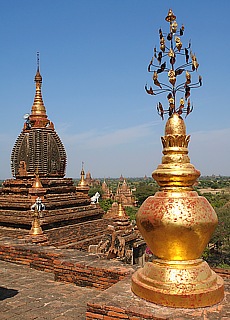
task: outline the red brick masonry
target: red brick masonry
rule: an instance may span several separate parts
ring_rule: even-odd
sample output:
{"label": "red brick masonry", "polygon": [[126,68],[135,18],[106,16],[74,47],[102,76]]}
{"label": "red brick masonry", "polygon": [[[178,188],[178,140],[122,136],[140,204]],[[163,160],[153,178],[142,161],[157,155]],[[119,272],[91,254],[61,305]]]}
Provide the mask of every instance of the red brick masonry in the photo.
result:
{"label": "red brick masonry", "polygon": [[27,244],[24,240],[8,238],[2,238],[0,241],[0,260],[26,265],[35,269],[54,273],[55,280],[74,283],[79,286],[89,287],[93,287],[100,290],[104,290],[121,280],[134,271],[134,270],[118,261],[104,260],[100,259],[97,255],[72,249],[59,249],[52,246],[40,246],[37,244]]}
{"label": "red brick masonry", "polygon": [[230,270],[214,269],[225,279],[225,297],[223,301],[217,305],[208,308],[188,309],[169,308],[153,304],[141,299],[132,293],[130,287],[131,280],[130,277],[134,269],[124,265],[120,262],[115,260],[102,260],[99,256],[73,249],[59,249],[52,246],[43,246],[36,244],[27,243],[22,239],[15,239],[4,237],[0,237],[0,260],[26,265],[37,270],[46,271],[54,274],[55,280],[75,283],[75,285],[98,289],[98,295],[89,301],[88,300],[85,320],[130,320],[165,319],[182,320],[189,319],[218,320],[216,319],[226,320],[230,319]]}
{"label": "red brick masonry", "polygon": [[171,319],[176,320],[183,320],[187,319],[194,320],[230,320],[230,273],[228,273],[228,278],[224,278],[225,282],[225,298],[220,304],[205,308],[191,309],[171,308],[158,305],[146,301],[138,297],[131,292],[131,278],[127,277],[118,283],[98,295],[90,301],[88,301],[87,305],[86,320],[151,320],[167,320]]}

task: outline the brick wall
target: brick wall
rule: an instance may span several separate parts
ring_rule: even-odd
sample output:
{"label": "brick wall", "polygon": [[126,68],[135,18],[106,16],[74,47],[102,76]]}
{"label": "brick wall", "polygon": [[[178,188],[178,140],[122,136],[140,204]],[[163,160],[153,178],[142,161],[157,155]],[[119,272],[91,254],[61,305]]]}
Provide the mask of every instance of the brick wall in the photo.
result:
{"label": "brick wall", "polygon": [[121,280],[134,271],[133,269],[116,260],[106,260],[98,258],[98,256],[91,253],[83,252],[72,249],[60,249],[50,246],[40,246],[36,244],[27,244],[20,240],[14,240],[5,238],[0,240],[0,259],[6,261],[25,265],[35,269],[54,273],[54,280],[74,283],[79,286],[89,287],[93,287],[100,290],[104,290]]}
{"label": "brick wall", "polygon": [[[112,221],[103,219],[96,219],[98,220],[87,221],[85,222],[67,226],[50,229],[45,231],[48,238],[48,243],[59,247],[67,245],[72,248],[79,249],[83,249],[87,251],[90,244],[97,244],[100,242],[100,236],[104,235],[108,225]],[[92,239],[96,237],[95,243]],[[70,246],[71,242],[73,244]]]}

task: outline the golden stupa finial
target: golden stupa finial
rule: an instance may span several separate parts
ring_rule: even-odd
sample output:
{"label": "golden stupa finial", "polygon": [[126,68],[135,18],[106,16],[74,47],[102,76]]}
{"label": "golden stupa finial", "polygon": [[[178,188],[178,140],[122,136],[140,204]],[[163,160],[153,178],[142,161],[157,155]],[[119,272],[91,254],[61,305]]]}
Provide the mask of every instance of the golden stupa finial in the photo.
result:
{"label": "golden stupa finial", "polygon": [[38,196],[35,202],[31,207],[31,214],[33,218],[32,225],[30,232],[30,235],[36,236],[38,235],[42,235],[43,233],[40,222],[40,218],[43,218],[43,211],[45,210],[45,206],[42,202],[41,198],[39,197]]}
{"label": "golden stupa finial", "polygon": [[[210,306],[220,302],[224,296],[224,283],[222,278],[213,272],[201,256],[211,237],[218,222],[215,211],[205,197],[199,196],[193,187],[200,173],[190,162],[188,154],[188,147],[190,136],[186,134],[186,126],[181,114],[186,114],[185,118],[192,110],[189,98],[191,88],[199,87],[203,83],[200,76],[198,82],[192,83],[191,73],[197,70],[199,65],[189,46],[182,49],[182,43],[180,39],[184,31],[183,25],[178,32],[176,18],[171,9],[165,20],[170,23],[170,32],[166,34],[159,30],[161,47],[159,52],[155,47],[154,55],[149,64],[148,71],[153,73],[153,83],[159,88],[155,90],[146,88],[147,93],[154,95],[166,92],[169,106],[165,109],[160,101],[157,106],[158,112],[163,119],[165,114],[169,115],[165,128],[165,135],[161,138],[163,146],[163,155],[161,164],[153,171],[152,176],[157,182],[160,187],[159,191],[145,200],[137,212],[136,219],[137,226],[139,230],[155,258],[136,271],[132,277],[132,290],[139,296],[149,301],[171,307],[188,308],[196,308]],[[169,84],[161,83],[158,79],[158,75],[167,71]],[[179,83],[179,75],[184,75],[184,79]],[[176,94],[179,95],[179,103],[176,103]],[[182,64],[175,66],[182,57]],[[159,66],[153,63],[154,59],[158,61]],[[167,56],[170,62],[163,61]],[[164,37],[169,41],[169,46],[165,41]]]}
{"label": "golden stupa finial", "polygon": [[121,202],[119,202],[118,205],[118,216],[121,217],[126,217],[126,215],[123,207]]}
{"label": "golden stupa finial", "polygon": [[[202,86],[202,77],[198,75],[198,81],[192,82],[191,73],[198,70],[199,64],[195,55],[191,50],[191,43],[189,42],[188,46],[183,47],[181,39],[184,33],[184,25],[177,29],[178,25],[176,21],[176,17],[173,13],[172,9],[170,9],[165,20],[170,23],[169,33],[165,33],[159,28],[159,33],[160,51],[155,46],[153,55],[148,66],[148,72],[153,73],[152,79],[154,84],[157,88],[155,89],[151,86],[148,88],[146,83],[145,89],[148,94],[153,95],[157,95],[163,93],[167,93],[168,106],[164,107],[162,102],[157,102],[157,110],[162,119],[164,119],[164,114],[168,114],[170,116],[175,113],[179,115],[186,114],[185,117],[192,112],[193,108],[190,101],[190,92],[192,88],[196,88]],[[162,82],[157,78],[160,77],[161,73],[167,73],[168,80],[168,84]],[[177,103],[176,98],[179,94],[179,102]],[[179,77],[184,75],[184,78]]]}
{"label": "golden stupa finial", "polygon": [[80,181],[78,185],[81,186],[86,186],[85,176],[84,167],[84,162],[82,162],[81,176]]}
{"label": "golden stupa finial", "polygon": [[38,51],[37,54],[37,71],[34,80],[36,85],[36,89],[34,101],[31,111],[30,120],[32,125],[38,127],[46,127],[49,122],[47,118],[46,111],[43,101],[41,90],[42,82],[42,77],[40,73],[40,56]]}
{"label": "golden stupa finial", "polygon": [[35,189],[39,188],[43,188],[39,175],[39,171],[37,166],[35,173],[35,176],[34,181],[32,187],[33,188],[37,188]]}
{"label": "golden stupa finial", "polygon": [[38,235],[42,235],[43,233],[40,223],[38,210],[36,208],[35,211],[33,213],[33,218],[32,225],[30,231],[30,235],[36,236]]}

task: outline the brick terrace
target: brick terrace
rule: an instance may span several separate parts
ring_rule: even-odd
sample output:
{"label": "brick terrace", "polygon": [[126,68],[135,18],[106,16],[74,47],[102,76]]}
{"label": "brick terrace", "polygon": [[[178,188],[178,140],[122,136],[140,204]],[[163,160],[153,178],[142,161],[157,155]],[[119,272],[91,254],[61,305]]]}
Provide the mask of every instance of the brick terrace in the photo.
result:
{"label": "brick terrace", "polygon": [[49,272],[53,273],[55,280],[73,283],[79,286],[96,288],[99,290],[104,290],[121,280],[128,275],[132,273],[134,269],[126,265],[126,266],[119,261],[106,260],[102,259],[97,255],[72,249],[61,249],[51,246],[40,246],[36,244],[31,244],[27,243],[22,239],[0,238],[0,259],[9,262],[26,265],[37,270]]}
{"label": "brick terrace", "polygon": [[116,260],[103,260],[97,255],[72,249],[62,249],[51,246],[43,246],[26,242],[24,237],[13,238],[0,236],[0,260],[6,261],[0,261],[0,274],[2,274],[0,285],[0,296],[1,304],[0,319],[13,319],[18,320],[37,319],[41,320],[46,319],[64,320],[78,319],[97,320],[101,319],[108,320],[122,319],[135,320],[160,319],[173,319],[177,320],[188,319],[197,319],[212,320],[221,319],[225,320],[230,319],[230,271],[215,270],[222,273],[225,280],[225,299],[219,304],[208,308],[190,309],[178,309],[159,306],[140,299],[130,291],[131,275],[134,269]]}
{"label": "brick terrace", "polygon": [[73,284],[54,281],[54,277],[52,273],[39,271],[20,265],[3,261],[0,261],[0,320],[30,320],[34,319],[39,320],[70,320],[77,319],[81,320],[85,319],[86,305],[87,300],[90,300],[97,295],[98,291],[97,289],[79,287]]}

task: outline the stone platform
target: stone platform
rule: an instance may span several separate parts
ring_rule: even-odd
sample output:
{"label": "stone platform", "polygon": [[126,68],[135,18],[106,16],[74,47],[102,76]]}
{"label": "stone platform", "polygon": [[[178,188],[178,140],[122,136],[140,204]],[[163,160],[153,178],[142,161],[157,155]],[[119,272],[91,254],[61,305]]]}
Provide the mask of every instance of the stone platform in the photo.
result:
{"label": "stone platform", "polygon": [[[54,227],[44,231],[44,233],[46,240],[41,244],[45,245],[59,247],[63,248],[64,247],[72,248],[87,251],[89,245],[94,244],[98,244],[103,238],[108,227],[108,224],[112,224],[111,219],[99,219],[91,221],[87,221],[80,223],[72,224],[64,226]],[[0,237],[9,237],[13,239],[20,239],[22,240],[28,238],[29,230],[24,229],[20,228],[13,228],[0,226]]]}
{"label": "stone platform", "polygon": [[225,299],[219,304],[208,308],[186,309],[168,308],[153,304],[139,298],[131,292],[131,275],[135,269],[116,260],[104,260],[97,255],[72,249],[63,249],[52,246],[35,244],[27,242],[22,234],[17,237],[3,236],[0,229],[0,296],[1,303],[0,319],[24,320],[31,319],[69,320],[73,319],[104,320],[126,319],[127,320],[168,319],[181,320],[185,319],[222,320],[230,319],[230,271],[214,269],[225,279]]}
{"label": "stone platform", "polygon": [[0,238],[0,260],[25,265],[36,270],[49,272],[54,274],[54,279],[57,281],[62,281],[76,284],[78,286],[93,288],[97,288],[99,290],[104,290],[123,279],[135,270],[128,265],[125,265],[116,259],[115,261],[102,259],[97,255],[72,249],[60,249],[53,246],[43,246],[32,243],[26,243],[24,239]]}
{"label": "stone platform", "polygon": [[131,277],[126,278],[100,294],[87,303],[86,320],[99,319],[113,320],[117,319],[138,320],[167,320],[171,319],[178,320],[192,319],[215,320],[225,320],[230,319],[230,271],[227,277],[224,278],[225,282],[225,299],[220,303],[211,307],[194,309],[171,308],[158,305],[146,301],[133,294],[131,290]]}
{"label": "stone platform", "polygon": [[0,261],[0,319],[3,320],[64,320],[85,320],[86,307],[87,301],[95,297],[98,293],[97,289],[83,287],[79,287],[71,283],[60,282],[54,281],[54,277],[52,273],[44,272],[29,268],[26,266],[16,264],[3,261]]}

